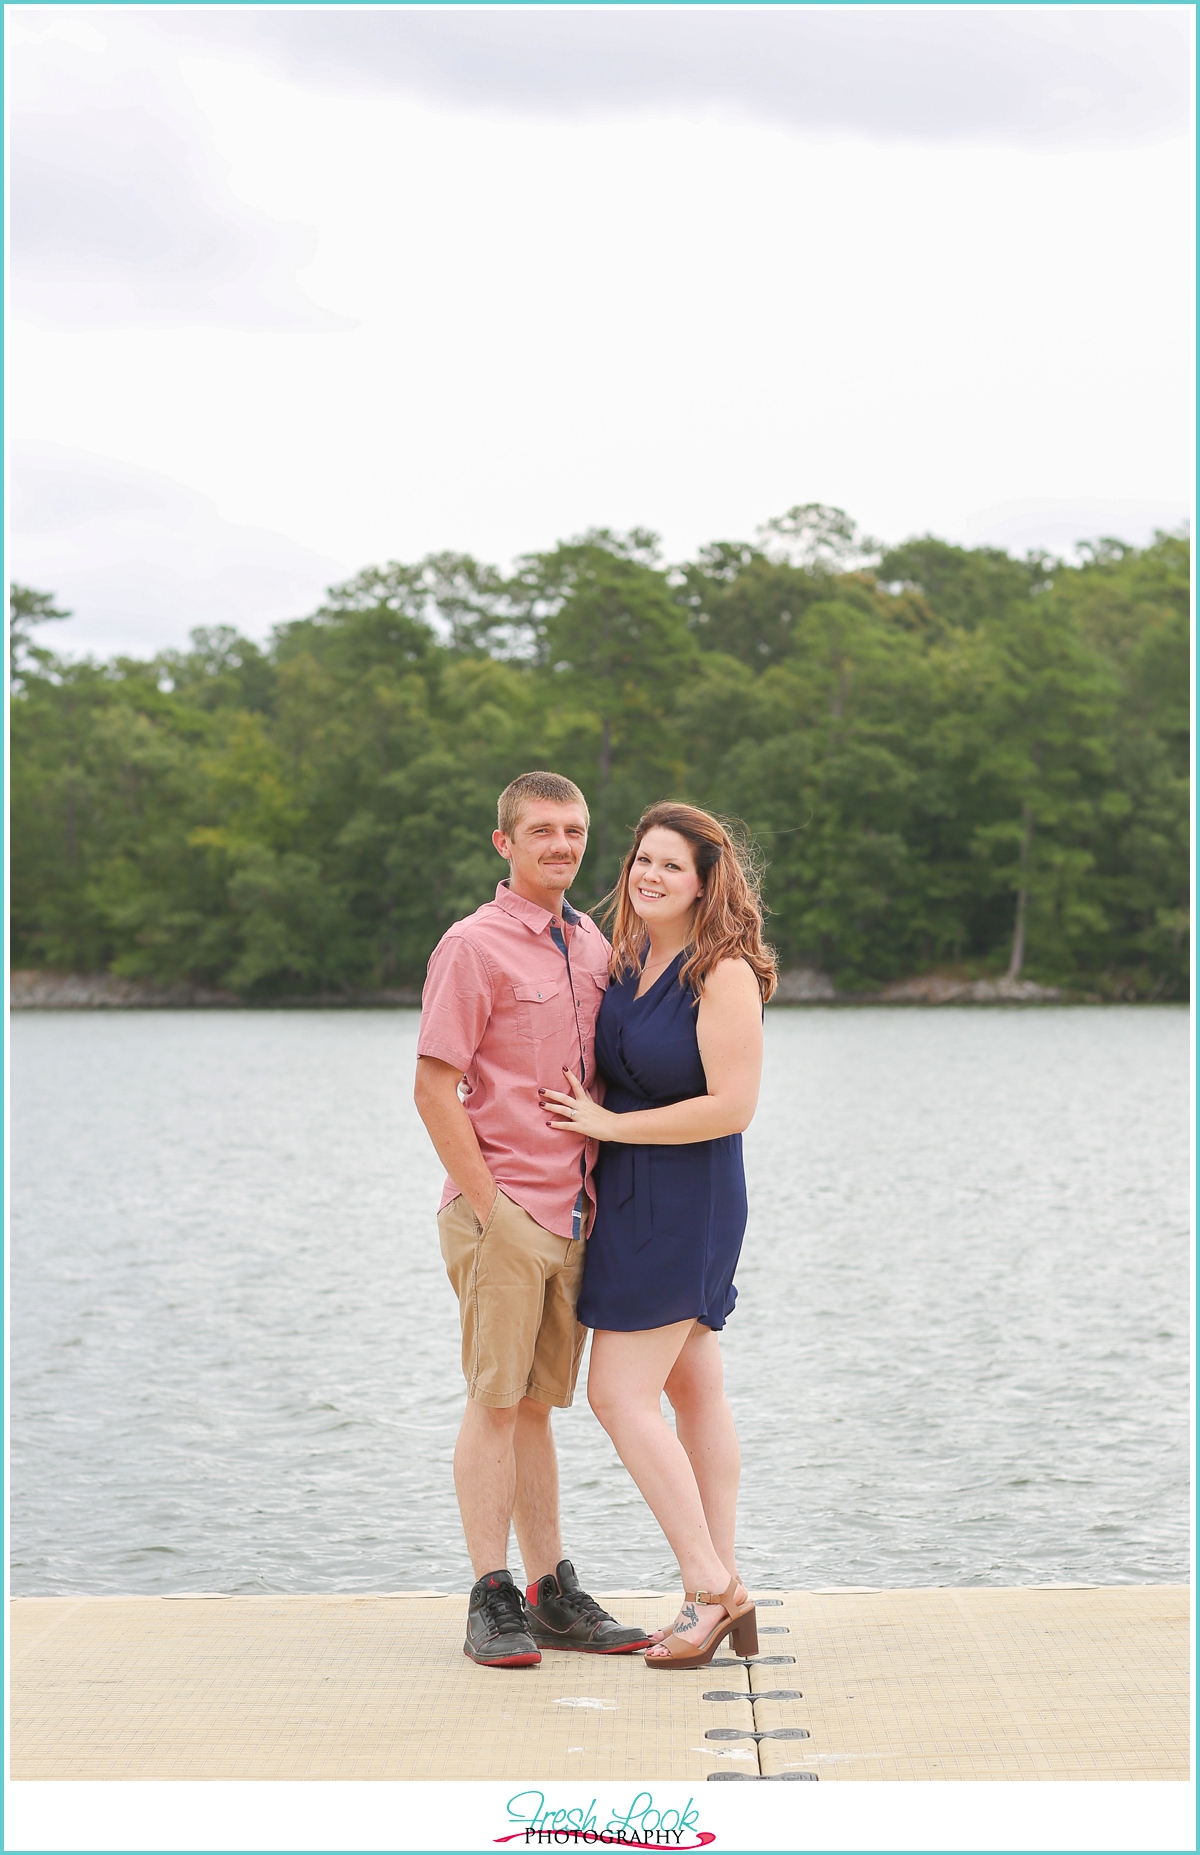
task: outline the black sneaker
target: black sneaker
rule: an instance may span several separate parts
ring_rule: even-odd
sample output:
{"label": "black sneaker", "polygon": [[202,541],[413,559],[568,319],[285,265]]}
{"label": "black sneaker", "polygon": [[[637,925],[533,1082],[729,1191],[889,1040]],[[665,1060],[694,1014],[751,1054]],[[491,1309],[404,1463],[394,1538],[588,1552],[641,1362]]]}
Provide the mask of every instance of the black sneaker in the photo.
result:
{"label": "black sneaker", "polygon": [[483,1577],[474,1586],[470,1596],[464,1654],[480,1665],[499,1667],[521,1667],[539,1663],[542,1656],[527,1630],[524,1602],[508,1570],[498,1570]]}
{"label": "black sneaker", "polygon": [[572,1562],[560,1561],[554,1574],[548,1574],[538,1581],[536,1600],[525,1604],[530,1636],[540,1648],[573,1650],[579,1652],[601,1654],[628,1653],[648,1646],[653,1638],[643,1630],[621,1625],[589,1595],[581,1589]]}

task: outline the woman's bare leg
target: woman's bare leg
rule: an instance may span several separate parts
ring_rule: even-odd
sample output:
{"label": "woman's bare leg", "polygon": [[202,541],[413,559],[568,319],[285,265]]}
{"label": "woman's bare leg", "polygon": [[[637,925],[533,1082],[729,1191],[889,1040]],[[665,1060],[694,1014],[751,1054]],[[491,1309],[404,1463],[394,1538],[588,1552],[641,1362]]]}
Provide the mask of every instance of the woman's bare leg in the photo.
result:
{"label": "woman's bare leg", "polygon": [[[588,1388],[589,1401],[658,1522],[678,1560],[685,1590],[724,1591],[732,1575],[712,1541],[696,1476],[686,1448],[662,1416],[660,1397],[695,1324],[691,1320],[636,1334],[597,1330],[593,1336]],[[687,1603],[676,1622],[675,1633],[703,1640],[722,1615],[721,1607]]]}
{"label": "woman's bare leg", "polygon": [[717,1334],[697,1321],[680,1352],[664,1387],[676,1415],[676,1433],[690,1460],[713,1545],[721,1561],[733,1571],[736,1567],[736,1512],[741,1463],[740,1450],[732,1413],[724,1393],[722,1358]]}

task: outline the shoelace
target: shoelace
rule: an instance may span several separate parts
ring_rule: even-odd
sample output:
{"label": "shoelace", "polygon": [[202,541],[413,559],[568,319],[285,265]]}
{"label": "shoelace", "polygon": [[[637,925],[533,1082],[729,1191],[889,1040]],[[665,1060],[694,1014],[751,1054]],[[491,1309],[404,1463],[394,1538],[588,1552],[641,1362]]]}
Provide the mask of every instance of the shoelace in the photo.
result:
{"label": "shoelace", "polygon": [[593,1597],[582,1591],[560,1592],[560,1602],[574,1609],[577,1618],[586,1617],[590,1620],[603,1619],[607,1618],[607,1614]]}
{"label": "shoelace", "polygon": [[524,1611],[519,1594],[513,1587],[499,1586],[495,1590],[489,1591],[484,1598],[483,1608],[497,1633],[525,1632],[526,1627]]}

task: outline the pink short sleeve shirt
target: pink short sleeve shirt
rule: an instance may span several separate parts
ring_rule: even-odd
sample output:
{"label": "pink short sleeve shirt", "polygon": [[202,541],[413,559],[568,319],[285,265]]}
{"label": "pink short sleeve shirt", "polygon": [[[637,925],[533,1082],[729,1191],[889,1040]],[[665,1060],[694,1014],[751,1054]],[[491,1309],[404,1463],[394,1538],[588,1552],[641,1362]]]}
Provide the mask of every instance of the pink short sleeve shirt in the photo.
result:
{"label": "pink short sleeve shirt", "polygon": [[[569,963],[550,932],[555,918],[542,907],[514,895],[502,881],[493,900],[447,931],[431,956],[423,995],[418,1054],[447,1062],[464,1073],[463,1097],[486,1164],[506,1194],[545,1228],[568,1239],[573,1235],[573,1214],[582,1183],[588,1200],[597,1144],[551,1128],[537,1096],[540,1086],[564,1088],[563,1067],[582,1077],[590,1093],[596,1094],[593,1047],[596,1017],[608,980],[608,943],[596,925],[564,904],[563,921]],[[460,1194],[458,1185],[446,1178],[442,1208]]]}

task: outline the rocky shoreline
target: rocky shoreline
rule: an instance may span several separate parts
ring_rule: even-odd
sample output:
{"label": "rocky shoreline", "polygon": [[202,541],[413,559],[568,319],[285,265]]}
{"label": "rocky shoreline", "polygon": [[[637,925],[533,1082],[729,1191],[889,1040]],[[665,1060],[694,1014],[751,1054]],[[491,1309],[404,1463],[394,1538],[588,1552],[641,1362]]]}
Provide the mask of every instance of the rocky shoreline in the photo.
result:
{"label": "rocky shoreline", "polygon": [[774,1002],[781,1004],[838,1003],[936,1004],[957,1003],[1034,1003],[1060,1000],[1064,995],[1060,988],[1042,986],[1032,981],[1008,978],[971,980],[935,972],[891,983],[875,992],[847,994],[838,992],[828,976],[811,969],[796,969],[781,973]]}
{"label": "rocky shoreline", "polygon": [[[289,996],[251,1001],[232,992],[187,984],[125,979],[109,973],[87,974],[21,970],[11,973],[10,1000],[12,1010],[57,1010],[397,1008],[419,1006],[421,993],[416,988]],[[966,980],[936,973],[895,982],[873,993],[839,994],[827,976],[810,969],[795,969],[781,974],[775,1002],[783,1006],[867,1004],[922,1005],[967,1004],[1033,1004],[1063,999],[1062,990],[1025,980],[991,979]]]}
{"label": "rocky shoreline", "polygon": [[249,1000],[233,992],[188,984],[126,979],[107,973],[85,975],[26,970],[10,974],[10,1003],[12,1010],[67,1009],[188,1009],[195,1008],[246,1009],[316,1007],[410,1007],[420,1005],[420,990],[411,987],[349,993],[296,995],[263,1000]]}

